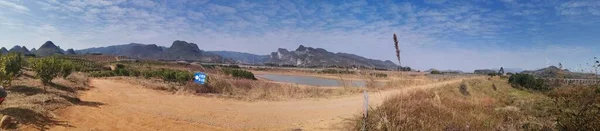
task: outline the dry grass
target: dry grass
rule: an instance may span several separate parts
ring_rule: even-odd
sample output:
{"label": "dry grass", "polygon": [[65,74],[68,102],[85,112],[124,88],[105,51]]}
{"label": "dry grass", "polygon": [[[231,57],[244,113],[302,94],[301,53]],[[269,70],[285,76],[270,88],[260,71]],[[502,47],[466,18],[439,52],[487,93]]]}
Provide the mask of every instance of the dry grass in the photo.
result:
{"label": "dry grass", "polygon": [[176,94],[191,95],[189,94],[213,97],[217,97],[230,98],[249,101],[264,100],[274,100],[276,101],[293,99],[316,98],[323,98],[340,97],[358,93],[362,89],[356,88],[338,88],[334,89],[300,85],[294,84],[284,84],[265,81],[231,78],[233,77],[214,74],[210,76],[209,84],[203,85],[199,85],[195,83],[191,82],[183,84],[168,82],[158,79],[148,79],[133,77],[116,77],[106,78],[122,81],[152,89],[166,91]]}
{"label": "dry grass", "polygon": [[227,97],[245,100],[282,100],[291,99],[314,98],[321,98],[338,97],[358,93],[362,89],[356,88],[343,88],[331,89],[308,86],[302,86],[295,84],[286,84],[274,83],[263,81],[258,81],[242,79],[238,79],[228,78],[224,76],[212,75],[209,83],[206,88],[202,88],[198,91],[201,93],[210,93],[224,95],[222,96]]}
{"label": "dry grass", "polygon": [[57,78],[53,80],[51,85],[47,88],[47,92],[45,94],[40,80],[32,78],[33,74],[26,71],[24,75],[20,77],[11,84],[14,86],[6,88],[8,95],[5,102],[2,103],[0,112],[4,115],[9,115],[15,118],[21,125],[19,126],[14,126],[11,128],[20,128],[23,126],[33,128],[39,130],[45,130],[47,127],[57,125],[64,125],[65,123],[54,119],[54,115],[51,111],[73,105],[99,106],[102,103],[92,102],[88,102],[82,101],[78,98],[77,91],[87,89],[88,81],[87,77],[80,73],[75,73],[67,77],[67,79]]}
{"label": "dry grass", "polygon": [[[515,89],[509,86],[505,81],[498,79],[490,80],[474,80],[464,81],[465,88],[462,90],[470,93],[464,96],[461,92],[460,84],[450,85],[445,87],[428,90],[421,90],[387,99],[381,106],[371,109],[366,120],[367,130],[386,130],[390,131],[403,130],[536,130],[549,129],[553,127],[551,119],[548,118],[548,108],[551,103],[549,98],[541,94],[535,94]],[[363,125],[362,114],[354,119],[348,121],[348,126],[349,130],[360,130]],[[496,88],[494,91],[494,84]]]}

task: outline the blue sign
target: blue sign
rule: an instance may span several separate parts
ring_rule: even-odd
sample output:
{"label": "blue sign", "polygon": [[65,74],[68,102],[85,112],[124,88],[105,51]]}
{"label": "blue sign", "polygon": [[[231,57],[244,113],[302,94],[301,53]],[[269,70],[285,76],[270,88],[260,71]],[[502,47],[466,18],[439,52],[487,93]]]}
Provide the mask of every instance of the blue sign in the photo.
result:
{"label": "blue sign", "polygon": [[202,85],[205,84],[206,80],[206,76],[207,77],[205,73],[201,72],[196,72],[194,75],[194,81],[195,83],[202,84]]}

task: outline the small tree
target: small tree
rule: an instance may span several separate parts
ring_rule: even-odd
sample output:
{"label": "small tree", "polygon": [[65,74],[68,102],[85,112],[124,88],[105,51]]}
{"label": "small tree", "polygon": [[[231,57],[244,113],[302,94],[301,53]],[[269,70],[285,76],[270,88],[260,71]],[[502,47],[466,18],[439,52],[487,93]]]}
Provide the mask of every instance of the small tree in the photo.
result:
{"label": "small tree", "polygon": [[599,61],[597,57],[594,57],[592,63],[593,64],[589,64],[588,62],[588,66],[591,66],[593,68],[593,72],[592,72],[594,75],[593,79],[594,77],[594,79],[598,79],[598,67],[600,67],[600,59]]}
{"label": "small tree", "polygon": [[33,66],[33,70],[36,72],[36,76],[40,79],[41,79],[42,83],[44,86],[44,93],[46,90],[46,86],[50,84],[52,80],[53,79],[58,76],[61,72],[61,61],[57,59],[54,57],[47,57],[38,60],[34,62]]}
{"label": "small tree", "polygon": [[7,86],[11,86],[11,83],[13,79],[21,75],[21,70],[24,65],[25,65],[25,60],[24,62],[23,57],[21,54],[12,52],[7,55],[3,56],[0,56],[0,85]]}
{"label": "small tree", "polygon": [[60,67],[61,65],[60,75],[64,78],[65,78],[71,74],[73,70],[74,65],[71,61],[67,60],[62,60],[60,64],[61,64]]}

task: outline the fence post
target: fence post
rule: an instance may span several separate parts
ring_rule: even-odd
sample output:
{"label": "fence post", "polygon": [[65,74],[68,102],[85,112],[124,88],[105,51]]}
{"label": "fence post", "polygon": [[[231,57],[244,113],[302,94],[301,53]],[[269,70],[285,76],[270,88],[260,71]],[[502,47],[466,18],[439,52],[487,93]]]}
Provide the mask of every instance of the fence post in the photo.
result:
{"label": "fence post", "polygon": [[363,90],[364,98],[364,109],[363,124],[362,131],[366,131],[367,130],[366,128],[367,124],[366,121],[367,123],[368,113],[368,95],[366,90]]}

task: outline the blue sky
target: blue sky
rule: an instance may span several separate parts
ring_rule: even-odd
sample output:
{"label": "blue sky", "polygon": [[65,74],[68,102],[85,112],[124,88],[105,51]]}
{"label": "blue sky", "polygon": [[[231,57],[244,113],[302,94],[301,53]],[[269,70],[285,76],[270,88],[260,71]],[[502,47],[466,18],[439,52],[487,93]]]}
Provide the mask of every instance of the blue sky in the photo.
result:
{"label": "blue sky", "polygon": [[402,64],[423,70],[431,68],[471,71],[475,69],[507,67],[529,69],[535,69],[550,65],[557,65],[560,61],[567,69],[582,70],[592,58],[600,55],[600,0],[579,0],[575,1],[553,0],[481,0],[465,1],[459,0],[389,1],[325,1],[317,0],[311,1],[259,0],[255,1],[167,0],[154,1],[150,0],[77,0],[71,1],[49,0],[0,0],[0,45],[9,48],[15,45],[24,45],[30,49],[38,47],[47,40],[51,40],[63,48],[73,48],[77,49],[129,43],[141,43],[168,46],[175,40],[183,40],[195,43],[203,50],[225,50],[264,54],[272,52],[279,48],[295,49],[300,45],[323,48],[335,52],[348,52],[375,59],[395,60],[392,38],[393,33],[398,34],[402,52]]}

